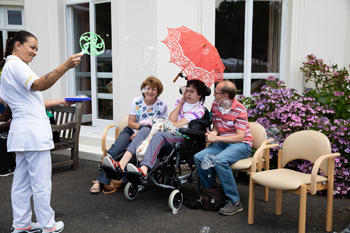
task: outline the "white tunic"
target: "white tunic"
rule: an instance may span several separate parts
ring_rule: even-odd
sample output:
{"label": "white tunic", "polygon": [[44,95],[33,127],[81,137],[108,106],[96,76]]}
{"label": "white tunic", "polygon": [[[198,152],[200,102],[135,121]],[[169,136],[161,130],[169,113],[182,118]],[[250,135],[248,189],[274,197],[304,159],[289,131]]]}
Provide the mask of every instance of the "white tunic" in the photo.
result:
{"label": "white tunic", "polygon": [[51,128],[49,120],[46,114],[46,111],[43,100],[42,93],[38,91],[31,90],[31,86],[35,80],[40,78],[31,70],[29,66],[16,56],[9,55],[2,71],[1,78],[0,96],[10,107],[12,111],[12,115],[13,119],[11,123],[7,144],[9,152],[24,151],[40,151],[49,150],[54,147]]}

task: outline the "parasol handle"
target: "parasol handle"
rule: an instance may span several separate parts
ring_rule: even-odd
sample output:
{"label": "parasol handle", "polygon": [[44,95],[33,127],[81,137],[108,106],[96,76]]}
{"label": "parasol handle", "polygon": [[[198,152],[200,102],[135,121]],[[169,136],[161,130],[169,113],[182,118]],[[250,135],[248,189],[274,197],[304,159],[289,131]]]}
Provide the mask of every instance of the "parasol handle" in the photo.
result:
{"label": "parasol handle", "polygon": [[174,84],[182,73],[181,71],[179,74],[178,72],[178,74],[173,81]]}
{"label": "parasol handle", "polygon": [[178,78],[182,73],[185,68],[190,64],[191,60],[187,63],[187,64],[180,72],[179,74],[178,72],[178,74],[173,81],[174,84]]}

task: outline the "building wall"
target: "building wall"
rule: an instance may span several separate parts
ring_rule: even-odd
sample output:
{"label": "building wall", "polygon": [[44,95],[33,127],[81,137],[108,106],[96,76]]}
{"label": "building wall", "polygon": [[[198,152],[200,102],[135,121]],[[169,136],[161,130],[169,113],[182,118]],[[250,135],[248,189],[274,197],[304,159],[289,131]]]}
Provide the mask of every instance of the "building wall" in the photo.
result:
{"label": "building wall", "polygon": [[299,71],[303,61],[306,61],[305,57],[310,54],[314,54],[318,58],[329,64],[337,64],[341,67],[348,66],[350,62],[350,55],[345,51],[350,51],[348,43],[350,34],[349,26],[350,2],[346,0],[333,1],[327,0],[289,0],[288,8],[287,47],[286,65],[287,69],[285,78],[287,87],[295,88],[302,92],[304,87],[313,87],[313,83],[305,83],[305,78]]}
{"label": "building wall", "polygon": [[[160,98],[168,103],[170,113],[176,99],[180,97],[178,93],[178,87],[186,84],[185,80],[179,79],[174,85],[172,81],[181,69],[174,64],[169,63],[169,50],[162,41],[167,37],[167,28],[174,28],[184,26],[203,34],[211,43],[215,44],[215,1],[211,0],[115,0],[111,1],[112,15],[114,102],[114,122],[118,122],[123,116],[128,114],[132,98],[140,95],[139,87],[142,81],[151,74],[163,81],[164,91]],[[284,59],[286,70],[284,76],[287,86],[295,88],[301,91],[305,85],[303,75],[298,71],[306,56],[312,53],[326,62],[348,67],[350,60],[350,46],[348,42],[350,38],[350,2],[346,0],[339,0],[335,2],[330,0],[288,0],[286,20],[286,55]],[[25,0],[25,19],[26,29],[36,35],[39,40],[39,54],[29,66],[40,76],[50,72],[67,59],[66,49],[65,0]],[[67,74],[49,90],[44,92],[44,99],[61,98],[73,93],[68,93]],[[149,69],[141,72],[138,67],[144,59],[142,50],[145,45],[155,46],[157,53],[151,63],[156,63],[156,69]],[[213,98],[209,97],[206,104],[209,108]],[[1,4],[5,0],[0,0]]]}

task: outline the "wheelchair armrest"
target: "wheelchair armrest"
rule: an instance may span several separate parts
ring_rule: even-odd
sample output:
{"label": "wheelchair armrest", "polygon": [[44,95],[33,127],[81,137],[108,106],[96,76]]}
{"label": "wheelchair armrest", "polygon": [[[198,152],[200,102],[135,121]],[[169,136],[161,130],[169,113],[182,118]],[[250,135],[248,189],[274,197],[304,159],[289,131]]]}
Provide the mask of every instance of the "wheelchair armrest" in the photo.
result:
{"label": "wheelchair armrest", "polygon": [[206,137],[205,136],[205,134],[206,132],[198,130],[187,128],[180,128],[179,131],[180,133],[190,136]]}

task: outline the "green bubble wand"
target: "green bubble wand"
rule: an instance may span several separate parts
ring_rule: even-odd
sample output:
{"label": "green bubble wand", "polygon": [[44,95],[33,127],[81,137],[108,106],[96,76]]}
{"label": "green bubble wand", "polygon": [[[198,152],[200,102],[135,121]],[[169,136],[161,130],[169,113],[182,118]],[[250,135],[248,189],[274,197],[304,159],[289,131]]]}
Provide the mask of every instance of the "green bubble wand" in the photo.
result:
{"label": "green bubble wand", "polygon": [[98,35],[94,33],[90,32],[85,32],[85,33],[81,35],[79,43],[82,50],[83,51],[79,53],[82,55],[87,54],[93,56],[97,56],[105,52],[105,44],[103,39]]}

